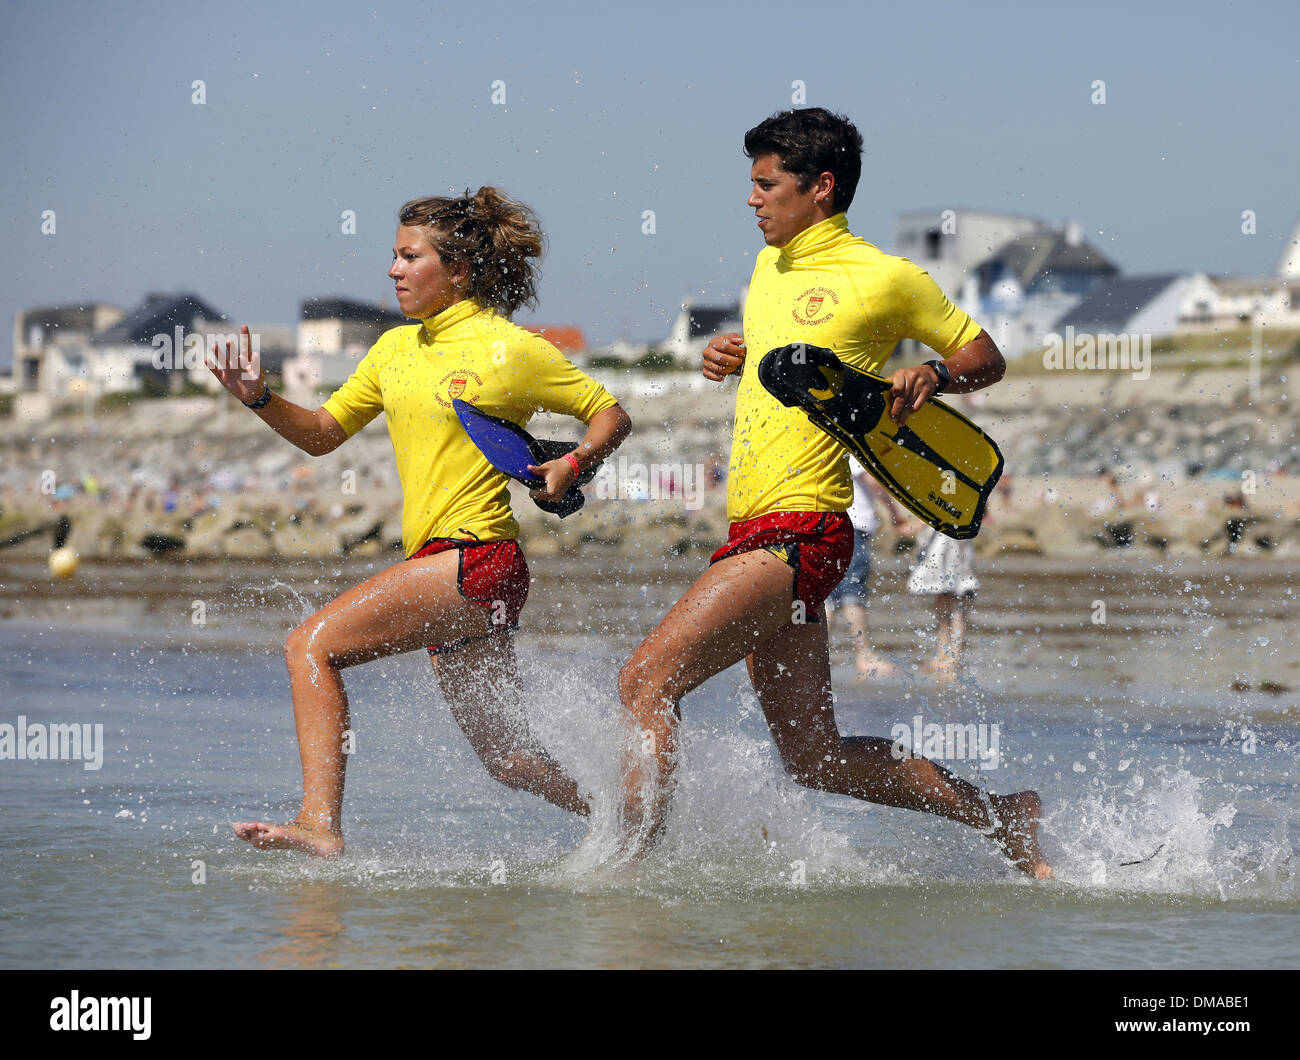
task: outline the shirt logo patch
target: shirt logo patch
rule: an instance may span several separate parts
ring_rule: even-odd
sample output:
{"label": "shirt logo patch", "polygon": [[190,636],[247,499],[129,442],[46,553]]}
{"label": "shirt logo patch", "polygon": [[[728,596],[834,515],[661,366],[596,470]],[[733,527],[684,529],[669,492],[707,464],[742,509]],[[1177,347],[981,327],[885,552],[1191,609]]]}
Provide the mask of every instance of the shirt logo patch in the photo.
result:
{"label": "shirt logo patch", "polygon": [[796,322],[807,325],[816,325],[831,320],[834,315],[832,306],[838,306],[838,298],[833,290],[823,287],[814,287],[806,290],[797,299],[792,313]]}
{"label": "shirt logo patch", "polygon": [[[482,379],[473,371],[466,369],[461,369],[447,373],[439,383],[435,396],[438,402],[445,407],[451,408],[453,400],[459,398],[473,404],[479,396],[479,390],[483,385]],[[469,397],[465,396],[467,391],[472,391]]]}

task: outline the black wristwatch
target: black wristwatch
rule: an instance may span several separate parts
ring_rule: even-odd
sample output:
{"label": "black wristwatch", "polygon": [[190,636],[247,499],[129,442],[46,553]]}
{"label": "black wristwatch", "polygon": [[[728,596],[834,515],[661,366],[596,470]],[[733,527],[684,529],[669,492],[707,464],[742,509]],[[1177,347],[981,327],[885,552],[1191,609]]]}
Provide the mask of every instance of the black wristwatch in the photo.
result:
{"label": "black wristwatch", "polygon": [[253,410],[258,410],[264,408],[270,401],[273,395],[268,385],[264,387],[263,394],[253,402],[244,402],[246,408]]}
{"label": "black wristwatch", "polygon": [[938,385],[934,393],[939,394],[943,392],[949,384],[950,380],[950,372],[945,362],[941,359],[936,358],[922,362],[926,365],[932,367],[935,371],[939,379]]}

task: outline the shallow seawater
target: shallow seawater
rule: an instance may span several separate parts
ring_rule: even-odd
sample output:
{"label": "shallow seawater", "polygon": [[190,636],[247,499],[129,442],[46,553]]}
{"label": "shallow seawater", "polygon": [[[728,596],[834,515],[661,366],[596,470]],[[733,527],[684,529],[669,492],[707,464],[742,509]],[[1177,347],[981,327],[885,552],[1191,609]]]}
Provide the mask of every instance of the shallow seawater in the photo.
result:
{"label": "shallow seawater", "polygon": [[[841,731],[884,736],[919,715],[924,722],[997,725],[1001,739],[996,769],[949,761],[956,773],[997,793],[1035,787],[1044,800],[1043,842],[1058,879],[1034,885],[1019,877],[980,833],[947,821],[802,789],[785,777],[741,666],[720,675],[684,700],[684,760],[666,841],[640,867],[611,867],[613,795],[620,740],[613,683],[617,666],[682,588],[650,564],[591,572],[576,560],[541,561],[519,644],[534,731],[596,799],[591,824],[489,779],[449,715],[420,652],[348,671],[356,749],[348,763],[345,858],[324,864],[289,853],[260,853],[233,838],[231,820],[288,817],[296,808],[300,772],[280,641],[309,608],[367,574],[365,562],[312,571],[124,567],[87,572],[57,591],[12,567],[5,576],[0,627],[0,722],[102,723],[103,768],[72,761],[0,761],[0,965],[8,967],[1295,967],[1300,960],[1296,923],[1300,726],[1293,656],[1296,569],[1115,560],[1100,578],[1091,566],[1025,561],[984,568],[972,624],[973,667],[961,686],[941,693],[914,673],[929,624],[926,605],[901,593],[901,568],[890,556],[879,564],[871,621],[876,643],[905,666],[905,676],[861,685],[837,636],[835,673]],[[579,577],[600,588],[600,606],[573,601],[561,592]],[[1107,601],[1108,622],[1092,622],[1096,599]],[[206,601],[205,622],[195,624],[194,599]]]}

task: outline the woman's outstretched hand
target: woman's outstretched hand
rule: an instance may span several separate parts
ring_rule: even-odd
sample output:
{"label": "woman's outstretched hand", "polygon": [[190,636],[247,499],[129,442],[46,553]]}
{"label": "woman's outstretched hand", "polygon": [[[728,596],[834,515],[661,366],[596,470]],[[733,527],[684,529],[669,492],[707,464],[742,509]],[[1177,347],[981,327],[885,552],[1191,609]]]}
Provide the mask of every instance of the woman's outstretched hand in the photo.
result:
{"label": "woman's outstretched hand", "polygon": [[258,353],[252,350],[248,326],[244,325],[241,329],[238,350],[228,341],[223,352],[215,342],[206,359],[207,365],[225,389],[245,404],[257,400],[265,390],[266,382]]}

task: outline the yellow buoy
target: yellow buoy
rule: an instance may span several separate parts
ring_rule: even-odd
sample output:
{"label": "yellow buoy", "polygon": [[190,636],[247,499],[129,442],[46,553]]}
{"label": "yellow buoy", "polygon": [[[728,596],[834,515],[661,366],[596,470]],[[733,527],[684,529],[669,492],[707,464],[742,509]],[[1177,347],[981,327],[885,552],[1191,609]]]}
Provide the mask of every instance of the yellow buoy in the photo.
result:
{"label": "yellow buoy", "polygon": [[69,578],[76,572],[79,562],[77,555],[71,548],[65,546],[52,551],[48,559],[48,565],[50,573],[54,578],[61,579]]}

